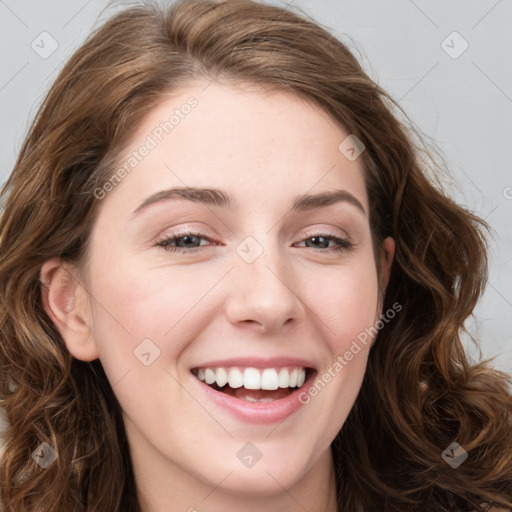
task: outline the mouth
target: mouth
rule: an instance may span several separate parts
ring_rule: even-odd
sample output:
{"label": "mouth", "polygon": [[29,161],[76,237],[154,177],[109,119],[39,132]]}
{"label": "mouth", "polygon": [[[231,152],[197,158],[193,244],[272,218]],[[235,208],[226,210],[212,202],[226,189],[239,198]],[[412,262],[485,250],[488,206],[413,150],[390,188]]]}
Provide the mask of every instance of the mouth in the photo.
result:
{"label": "mouth", "polygon": [[309,382],[316,371],[311,367],[291,366],[261,368],[233,366],[229,367],[197,367],[190,370],[194,377],[213,390],[246,402],[274,402],[288,397],[304,386],[305,382]]}

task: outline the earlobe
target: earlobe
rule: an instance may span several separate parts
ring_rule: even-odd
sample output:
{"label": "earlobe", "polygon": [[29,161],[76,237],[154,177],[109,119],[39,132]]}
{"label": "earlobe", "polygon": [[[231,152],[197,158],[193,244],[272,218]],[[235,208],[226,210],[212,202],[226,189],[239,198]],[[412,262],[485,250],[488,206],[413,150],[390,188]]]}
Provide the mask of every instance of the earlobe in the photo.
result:
{"label": "earlobe", "polygon": [[68,263],[58,258],[54,258],[45,262],[41,267],[40,276],[43,307],[60,333],[70,353],[78,359],[85,361],[91,361],[98,358],[98,353],[95,341],[91,335],[90,323],[92,318],[86,293],[74,268]]}

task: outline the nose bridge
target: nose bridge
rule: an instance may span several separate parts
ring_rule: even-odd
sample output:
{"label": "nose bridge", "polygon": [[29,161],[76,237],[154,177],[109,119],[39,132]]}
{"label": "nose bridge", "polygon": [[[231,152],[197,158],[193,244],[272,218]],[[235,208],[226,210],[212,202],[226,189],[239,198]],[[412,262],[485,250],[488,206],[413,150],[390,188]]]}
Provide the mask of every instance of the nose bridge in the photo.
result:
{"label": "nose bridge", "polygon": [[280,248],[278,244],[272,241],[272,235],[260,237],[261,242],[253,236],[246,237],[235,249],[236,256],[235,271],[233,275],[234,285],[230,292],[228,315],[233,322],[252,321],[259,323],[266,330],[275,329],[291,319],[298,318],[302,310],[300,300],[296,294],[291,269],[287,266],[286,255]]}

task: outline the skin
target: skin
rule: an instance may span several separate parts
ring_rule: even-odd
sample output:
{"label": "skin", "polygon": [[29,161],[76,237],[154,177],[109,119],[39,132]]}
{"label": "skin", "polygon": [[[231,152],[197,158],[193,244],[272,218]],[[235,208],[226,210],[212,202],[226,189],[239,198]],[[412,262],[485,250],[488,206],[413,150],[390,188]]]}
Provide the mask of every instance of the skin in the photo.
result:
{"label": "skin", "polygon": [[[55,258],[46,262],[41,269],[44,305],[74,357],[89,361],[99,357],[123,410],[143,512],[204,511],[215,512],[276,510],[291,511],[336,511],[336,493],[330,444],[342,426],[360,390],[370,346],[364,347],[313,400],[278,425],[248,424],[228,414],[199,393],[190,368],[218,358],[295,356],[310,360],[321,375],[347,350],[357,335],[375,323],[382,311],[378,293],[386,288],[395,245],[389,237],[375,255],[370,232],[368,199],[362,172],[362,158],[350,162],[337,148],[348,134],[322,110],[286,93],[268,93],[252,88],[218,83],[192,86],[174,93],[149,113],[135,132],[125,155],[140,147],[154,128],[192,95],[200,104],[101,201],[86,260],[78,270]],[[132,212],[150,195],[161,190],[182,185],[223,189],[239,202],[239,211],[180,199],[155,204],[133,217]],[[301,212],[289,211],[293,198],[302,194],[329,191],[342,188],[357,197],[367,215],[346,201]],[[156,244],[160,239],[188,229],[201,233],[200,250],[184,254],[169,252]],[[161,353],[151,365],[145,366],[133,354],[138,344],[149,337]],[[263,253],[250,265],[234,250],[249,235],[261,245]],[[252,468],[244,467],[236,453],[250,441],[263,455]],[[350,251],[335,251],[335,240],[312,241],[311,236],[332,235],[350,239],[355,245]],[[376,266],[376,257],[383,269],[379,279]]]}

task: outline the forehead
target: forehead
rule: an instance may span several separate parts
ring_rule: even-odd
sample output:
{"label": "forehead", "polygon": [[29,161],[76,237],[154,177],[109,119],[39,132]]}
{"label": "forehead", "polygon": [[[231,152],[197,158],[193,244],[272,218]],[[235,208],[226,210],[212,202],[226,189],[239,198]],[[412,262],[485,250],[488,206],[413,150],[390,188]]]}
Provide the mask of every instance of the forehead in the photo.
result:
{"label": "forehead", "polygon": [[229,191],[245,205],[254,198],[268,202],[283,202],[286,196],[295,197],[301,194],[343,188],[356,195],[367,211],[367,202],[361,159],[349,160],[340,149],[349,134],[320,108],[296,96],[283,92],[270,92],[260,89],[214,84],[192,86],[173,92],[149,112],[134,131],[127,149],[121,154],[116,168],[124,168],[123,178],[109,194],[108,203],[117,200],[135,208],[143,197],[160,189],[181,186],[221,188]]}

